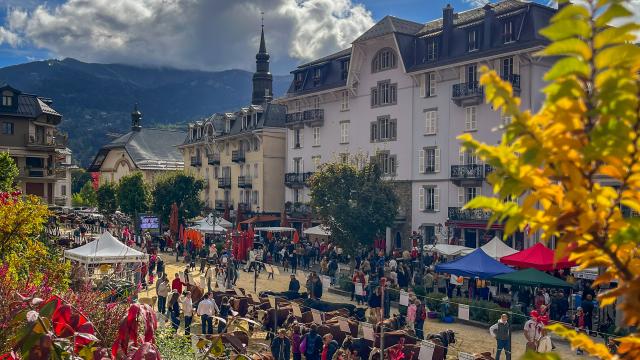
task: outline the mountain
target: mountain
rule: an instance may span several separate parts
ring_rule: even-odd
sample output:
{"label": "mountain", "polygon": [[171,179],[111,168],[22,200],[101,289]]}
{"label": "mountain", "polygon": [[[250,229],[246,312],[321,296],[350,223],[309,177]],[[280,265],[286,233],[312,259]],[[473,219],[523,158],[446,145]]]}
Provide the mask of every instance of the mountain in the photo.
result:
{"label": "mountain", "polygon": [[[143,126],[153,127],[166,126],[183,126],[188,122],[217,112],[232,111],[250,103],[252,88],[252,72],[241,70],[229,70],[214,72],[160,68],[147,68],[117,64],[86,63],[69,58],[62,60],[44,60],[0,68],[0,84],[5,83],[25,92],[53,99],[53,107],[64,116],[60,129],[69,134],[69,145],[75,157],[84,166],[88,165],[100,147],[112,140],[108,135],[127,133],[130,128],[130,113],[136,101],[143,114]],[[274,76],[273,88],[275,96],[282,96],[290,84],[291,76]]]}

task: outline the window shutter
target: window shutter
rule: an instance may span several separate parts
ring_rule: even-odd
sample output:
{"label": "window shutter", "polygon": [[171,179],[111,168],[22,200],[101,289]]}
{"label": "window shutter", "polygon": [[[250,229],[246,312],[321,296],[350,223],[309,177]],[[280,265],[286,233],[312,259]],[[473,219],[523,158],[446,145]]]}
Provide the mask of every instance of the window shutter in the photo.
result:
{"label": "window shutter", "polygon": [[295,162],[293,158],[290,161],[289,168],[289,172],[295,172]]}
{"label": "window shutter", "polygon": [[477,129],[477,115],[476,110],[478,109],[474,106],[472,106],[471,109],[471,117],[470,121],[471,125],[471,130],[473,130]]}
{"label": "window shutter", "polygon": [[520,62],[520,56],[518,55],[514,55],[513,58],[513,73],[516,74],[520,74],[519,68]]}
{"label": "window shutter", "polygon": [[434,151],[435,168],[435,172],[440,172],[440,162],[441,164],[440,157],[440,150],[439,148],[435,148]]}
{"label": "window shutter", "polygon": [[494,65],[493,70],[497,72],[500,75],[502,75],[502,64],[500,59],[496,59],[495,61],[494,59]]}
{"label": "window shutter", "polygon": [[419,155],[418,160],[419,164],[419,173],[423,174],[424,172],[425,174],[425,151],[426,150],[422,149],[420,150],[419,151]]}
{"label": "window shutter", "polygon": [[390,138],[394,140],[397,138],[397,119],[394,119],[390,120]]}
{"label": "window shutter", "polygon": [[419,77],[420,95],[420,97],[425,97],[427,96],[426,92],[427,88],[426,79],[426,74],[421,74]]}
{"label": "window shutter", "polygon": [[439,116],[437,111],[434,111],[433,118],[433,126],[432,124],[433,129],[433,133],[436,134],[437,134],[438,130],[438,124]]}
{"label": "window shutter", "polygon": [[463,147],[461,145],[459,148],[459,165],[465,165],[465,152]]}
{"label": "window shutter", "polygon": [[435,189],[434,187],[434,211],[439,211],[440,209],[440,190],[437,186]]}
{"label": "window shutter", "polygon": [[458,196],[458,205],[459,207],[463,207],[465,203],[465,188],[463,187],[459,187],[457,188]]}
{"label": "window shutter", "polygon": [[371,125],[371,133],[370,138],[371,136],[371,142],[375,142],[377,139],[378,131],[377,127],[377,123],[376,122],[372,122]]}
{"label": "window shutter", "polygon": [[389,157],[389,173],[395,175],[397,172],[397,159],[396,155],[392,155],[390,156]]}
{"label": "window shutter", "polygon": [[303,146],[303,142],[304,128],[302,129],[300,129],[299,142],[300,148],[304,147]]}
{"label": "window shutter", "polygon": [[419,186],[418,196],[418,200],[419,210],[424,210],[425,206],[425,188],[421,186],[420,188]]}
{"label": "window shutter", "polygon": [[471,129],[470,118],[470,107],[466,107],[468,108],[465,108],[465,125],[464,127],[465,131],[469,131]]}
{"label": "window shutter", "polygon": [[482,193],[482,187],[476,187],[476,197],[481,195]]}
{"label": "window shutter", "polygon": [[289,138],[290,148],[295,148],[295,139],[294,134],[295,130],[291,129],[290,131],[289,129]]}
{"label": "window shutter", "polygon": [[466,81],[466,68],[465,66],[461,66],[459,69],[459,73],[460,73],[459,77],[460,79],[460,83],[465,83]]}
{"label": "window shutter", "polygon": [[428,96],[435,96],[437,92],[436,91],[436,74],[435,72],[431,72],[430,74],[429,72],[429,83]]}

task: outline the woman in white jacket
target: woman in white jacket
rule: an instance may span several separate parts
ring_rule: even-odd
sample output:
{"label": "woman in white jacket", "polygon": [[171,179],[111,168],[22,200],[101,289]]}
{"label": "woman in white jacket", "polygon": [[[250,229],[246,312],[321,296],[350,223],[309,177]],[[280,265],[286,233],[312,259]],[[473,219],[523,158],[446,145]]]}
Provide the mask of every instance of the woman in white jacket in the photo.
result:
{"label": "woman in white jacket", "polygon": [[546,329],[542,329],[541,337],[540,338],[538,342],[537,352],[540,353],[544,353],[551,352],[552,350],[552,344],[550,336],[549,337],[548,332]]}

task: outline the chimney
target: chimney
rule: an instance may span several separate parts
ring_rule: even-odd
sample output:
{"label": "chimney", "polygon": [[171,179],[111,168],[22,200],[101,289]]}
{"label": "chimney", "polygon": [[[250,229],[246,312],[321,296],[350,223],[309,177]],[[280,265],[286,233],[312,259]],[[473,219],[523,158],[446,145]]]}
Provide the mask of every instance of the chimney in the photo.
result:
{"label": "chimney", "polygon": [[443,16],[442,39],[442,50],[443,56],[449,56],[449,44],[452,32],[453,32],[453,28],[454,10],[451,4],[447,4],[443,9]]}
{"label": "chimney", "polygon": [[491,47],[492,33],[492,27],[495,22],[495,13],[493,8],[491,4],[487,4],[483,7],[484,11],[484,27],[483,31],[484,33],[482,45],[482,49],[487,49]]}

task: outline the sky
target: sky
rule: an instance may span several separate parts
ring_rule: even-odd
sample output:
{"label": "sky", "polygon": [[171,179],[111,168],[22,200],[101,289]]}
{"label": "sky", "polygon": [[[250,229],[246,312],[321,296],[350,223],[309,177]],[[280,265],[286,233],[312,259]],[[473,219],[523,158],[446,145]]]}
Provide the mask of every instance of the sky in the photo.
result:
{"label": "sky", "polygon": [[[200,70],[253,69],[259,41],[261,18],[263,11],[267,47],[271,57],[271,71],[276,74],[286,74],[298,64],[347,48],[354,39],[387,14],[422,23],[441,17],[442,9],[449,2],[457,12],[483,5],[488,0],[45,0],[0,0],[0,67],[37,60],[72,57],[85,62],[112,63]],[[551,0],[534,0],[547,5]],[[640,0],[632,0],[637,6]]]}

